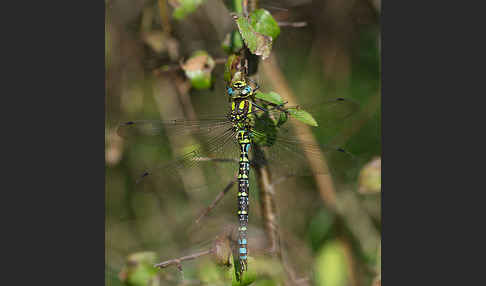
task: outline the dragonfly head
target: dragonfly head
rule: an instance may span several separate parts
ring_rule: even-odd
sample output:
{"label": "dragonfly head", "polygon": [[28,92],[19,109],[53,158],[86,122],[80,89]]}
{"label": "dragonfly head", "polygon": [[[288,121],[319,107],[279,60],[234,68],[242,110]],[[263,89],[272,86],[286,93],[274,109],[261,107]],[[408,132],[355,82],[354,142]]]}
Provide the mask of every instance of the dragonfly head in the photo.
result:
{"label": "dragonfly head", "polygon": [[253,94],[253,90],[252,88],[246,81],[242,80],[238,80],[232,82],[230,87],[227,88],[227,92],[230,99],[242,99],[247,98]]}

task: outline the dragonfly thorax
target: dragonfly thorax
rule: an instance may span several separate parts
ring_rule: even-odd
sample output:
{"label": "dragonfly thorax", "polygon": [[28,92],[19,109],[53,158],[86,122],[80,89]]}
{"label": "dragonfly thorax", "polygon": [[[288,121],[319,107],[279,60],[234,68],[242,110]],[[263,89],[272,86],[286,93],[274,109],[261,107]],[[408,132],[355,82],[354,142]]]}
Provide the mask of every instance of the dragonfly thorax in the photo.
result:
{"label": "dragonfly thorax", "polygon": [[245,121],[248,119],[248,115],[252,112],[252,101],[247,99],[237,99],[232,101],[231,107],[230,120],[233,122],[238,122]]}

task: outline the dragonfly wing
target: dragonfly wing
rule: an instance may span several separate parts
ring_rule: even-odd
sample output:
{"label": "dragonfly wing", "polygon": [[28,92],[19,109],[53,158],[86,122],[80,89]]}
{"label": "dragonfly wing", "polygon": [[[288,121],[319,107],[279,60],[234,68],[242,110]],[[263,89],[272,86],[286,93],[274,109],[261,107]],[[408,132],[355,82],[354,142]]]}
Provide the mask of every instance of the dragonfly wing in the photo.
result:
{"label": "dragonfly wing", "polygon": [[214,118],[195,121],[189,120],[172,120],[168,121],[156,120],[145,120],[129,121],[119,125],[117,129],[117,134],[121,137],[127,140],[132,140],[149,139],[148,143],[152,142],[157,144],[168,143],[168,137],[172,136],[193,135],[198,136],[200,135],[210,139],[213,131],[216,133],[222,129],[226,129],[231,126],[231,122],[225,118]]}
{"label": "dragonfly wing", "polygon": [[[256,164],[267,165],[274,174],[281,176],[302,176],[316,174],[326,174],[336,170],[325,162],[328,157],[337,156],[339,160],[344,160],[348,163],[354,161],[354,156],[338,146],[322,145],[313,142],[300,140],[298,137],[285,137],[279,134],[278,138],[275,138],[272,146],[264,147],[263,148],[255,146],[253,147],[262,149],[263,153],[254,151],[252,160]],[[268,136],[263,134],[259,134],[258,130],[254,136]]]}
{"label": "dragonfly wing", "polygon": [[125,123],[119,126],[117,132],[120,136],[128,140],[139,140],[143,143],[163,145],[170,144],[174,152],[182,155],[175,155],[176,159],[157,166],[153,166],[149,168],[141,174],[139,182],[141,182],[149,176],[154,177],[176,177],[179,175],[189,175],[189,170],[212,161],[232,163],[234,164],[226,164],[237,168],[237,164],[231,161],[238,158],[238,147],[236,143],[236,136],[231,122],[224,118],[215,118],[197,121],[179,120],[167,121],[147,120],[133,121]]}
{"label": "dragonfly wing", "polygon": [[[303,122],[309,125],[317,127],[320,130],[331,130],[342,125],[346,120],[356,114],[360,109],[359,104],[353,100],[342,98],[337,98],[328,100],[311,104],[307,104],[295,106],[279,106],[271,105],[266,107],[268,110],[268,115],[274,122],[289,120]],[[280,131],[281,132],[285,132],[285,128]]]}
{"label": "dragonfly wing", "polygon": [[[327,104],[322,104],[313,109],[321,109],[322,116],[316,118],[320,118],[322,123],[323,118],[327,117],[326,122],[331,122],[330,126],[321,123],[318,127],[313,127],[307,126],[298,120],[293,119],[292,124],[288,122],[283,123],[279,128],[272,123],[279,122],[270,118],[273,116],[281,116],[285,111],[273,110],[273,114],[259,116],[255,121],[255,125],[252,131],[254,145],[258,145],[264,149],[264,153],[255,153],[253,159],[254,163],[259,164],[268,164],[272,172],[284,176],[293,176],[317,174],[325,174],[337,171],[334,165],[328,165],[326,160],[330,156],[343,163],[338,166],[353,166],[357,165],[355,157],[346,151],[338,145],[332,144],[321,144],[315,141],[309,128],[315,129],[319,134],[323,128],[325,137],[332,139],[339,133],[338,125],[342,125],[345,119],[353,115],[358,109],[356,103],[342,100],[328,101]],[[334,110],[334,114],[328,114],[322,111],[323,108],[329,111]]]}

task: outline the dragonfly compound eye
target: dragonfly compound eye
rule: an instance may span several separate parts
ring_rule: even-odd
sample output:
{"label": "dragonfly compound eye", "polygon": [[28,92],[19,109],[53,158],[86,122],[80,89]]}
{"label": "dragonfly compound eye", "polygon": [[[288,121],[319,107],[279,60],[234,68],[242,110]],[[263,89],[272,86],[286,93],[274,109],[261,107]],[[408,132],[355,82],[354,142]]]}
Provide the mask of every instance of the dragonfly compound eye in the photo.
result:
{"label": "dragonfly compound eye", "polygon": [[231,95],[233,94],[233,90],[231,87],[227,89],[228,94]]}

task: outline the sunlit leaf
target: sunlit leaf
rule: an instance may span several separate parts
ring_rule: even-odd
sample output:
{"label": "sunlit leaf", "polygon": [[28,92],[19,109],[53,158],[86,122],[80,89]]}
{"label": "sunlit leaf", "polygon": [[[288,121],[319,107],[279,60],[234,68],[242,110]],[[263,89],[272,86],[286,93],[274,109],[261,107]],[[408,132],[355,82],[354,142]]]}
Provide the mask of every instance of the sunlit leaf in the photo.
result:
{"label": "sunlit leaf", "polygon": [[280,105],[284,103],[283,99],[281,97],[278,93],[271,91],[273,92],[266,93],[260,92],[256,92],[255,97],[262,100],[269,102],[273,104]]}
{"label": "sunlit leaf", "polygon": [[344,286],[348,285],[348,279],[347,275],[348,267],[343,247],[339,242],[335,241],[327,244],[320,250],[315,262],[316,272],[316,285],[323,286]]}
{"label": "sunlit leaf", "polygon": [[250,14],[250,23],[256,32],[260,33],[264,35],[272,37],[274,41],[280,32],[280,28],[277,22],[273,17],[267,10],[263,9],[258,9]]}
{"label": "sunlit leaf", "polygon": [[317,127],[318,125],[317,121],[315,120],[311,114],[304,110],[299,108],[289,108],[287,110],[292,117],[308,125],[312,126]]}
{"label": "sunlit leaf", "polygon": [[262,59],[266,59],[270,54],[272,46],[272,37],[263,34],[256,31],[255,30],[250,23],[249,19],[238,15],[234,15],[233,17],[237,24],[240,33],[246,45],[253,54],[257,55],[262,57]]}

